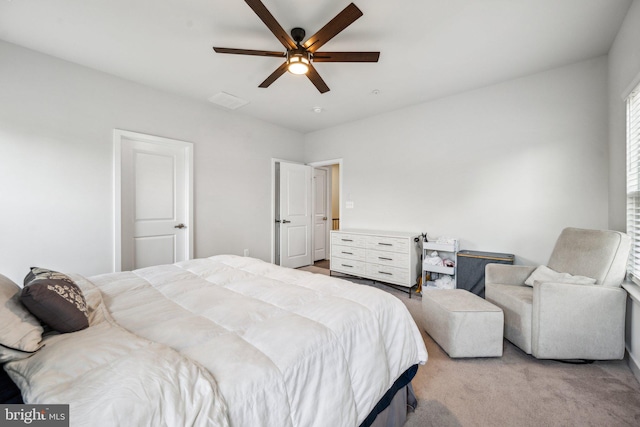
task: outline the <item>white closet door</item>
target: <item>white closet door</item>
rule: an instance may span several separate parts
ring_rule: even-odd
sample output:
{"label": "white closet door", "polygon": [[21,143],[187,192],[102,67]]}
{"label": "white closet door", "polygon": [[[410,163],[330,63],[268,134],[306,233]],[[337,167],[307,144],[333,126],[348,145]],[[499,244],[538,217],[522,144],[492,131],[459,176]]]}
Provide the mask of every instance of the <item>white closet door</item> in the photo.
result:
{"label": "white closet door", "polygon": [[123,135],[120,140],[121,218],[121,270],[127,270],[182,261],[191,258],[191,218],[190,195],[191,191],[190,166],[190,144],[180,142],[174,143],[160,143],[141,140],[134,135]]}
{"label": "white closet door", "polygon": [[281,162],[280,168],[280,265],[288,267],[295,268],[312,264],[311,239],[312,216],[311,209],[311,185],[312,167],[305,165]]}

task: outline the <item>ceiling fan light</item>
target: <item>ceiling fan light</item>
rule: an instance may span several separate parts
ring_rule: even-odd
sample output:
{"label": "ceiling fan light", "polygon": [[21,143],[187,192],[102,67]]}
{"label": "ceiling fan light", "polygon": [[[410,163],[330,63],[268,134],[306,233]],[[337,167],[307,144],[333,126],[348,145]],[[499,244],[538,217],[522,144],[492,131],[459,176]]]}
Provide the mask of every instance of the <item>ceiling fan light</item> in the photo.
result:
{"label": "ceiling fan light", "polygon": [[288,57],[287,64],[288,62],[287,70],[293,74],[297,74],[299,75],[306,74],[309,70],[309,63],[310,63],[308,54],[293,54]]}

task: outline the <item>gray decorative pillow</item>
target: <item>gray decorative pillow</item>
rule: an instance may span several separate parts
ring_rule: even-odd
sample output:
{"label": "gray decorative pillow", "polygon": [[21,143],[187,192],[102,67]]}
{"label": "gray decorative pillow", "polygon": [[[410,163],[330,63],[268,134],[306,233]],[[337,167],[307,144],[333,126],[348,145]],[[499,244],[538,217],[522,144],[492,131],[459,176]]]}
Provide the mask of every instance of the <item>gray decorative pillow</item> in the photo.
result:
{"label": "gray decorative pillow", "polygon": [[548,266],[541,265],[525,280],[524,284],[533,287],[535,281],[573,284],[582,285],[593,285],[596,283],[596,279],[591,278],[584,276],[572,275],[568,273],[561,273],[547,267]]}
{"label": "gray decorative pillow", "polygon": [[43,329],[38,320],[32,315],[28,311],[20,302],[20,287],[5,276],[0,275],[0,363],[26,357],[31,353],[39,349],[42,337]]}
{"label": "gray decorative pillow", "polygon": [[87,307],[85,299],[80,288],[67,276],[58,272],[41,268],[33,267],[25,279],[24,287],[21,294],[21,301],[34,316],[53,329],[62,333],[73,332],[87,328],[89,324]]}

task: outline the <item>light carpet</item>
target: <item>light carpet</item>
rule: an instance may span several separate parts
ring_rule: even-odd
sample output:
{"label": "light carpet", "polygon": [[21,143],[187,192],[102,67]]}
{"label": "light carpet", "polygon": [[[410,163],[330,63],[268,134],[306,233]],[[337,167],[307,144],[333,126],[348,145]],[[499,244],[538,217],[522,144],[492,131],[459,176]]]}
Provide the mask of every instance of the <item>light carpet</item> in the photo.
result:
{"label": "light carpet", "polygon": [[[420,367],[412,383],[418,399],[418,406],[415,412],[409,414],[405,427],[490,426],[640,426],[640,385],[625,361],[600,361],[585,365],[574,365],[560,362],[535,359],[505,340],[503,357],[499,358],[452,359],[424,332],[420,295],[413,294],[410,300],[408,294],[388,286],[370,281],[340,276],[353,282],[382,289],[396,296],[406,305],[420,329],[428,351],[429,359],[426,365]],[[321,274],[328,274],[329,270],[312,266],[302,269]]]}

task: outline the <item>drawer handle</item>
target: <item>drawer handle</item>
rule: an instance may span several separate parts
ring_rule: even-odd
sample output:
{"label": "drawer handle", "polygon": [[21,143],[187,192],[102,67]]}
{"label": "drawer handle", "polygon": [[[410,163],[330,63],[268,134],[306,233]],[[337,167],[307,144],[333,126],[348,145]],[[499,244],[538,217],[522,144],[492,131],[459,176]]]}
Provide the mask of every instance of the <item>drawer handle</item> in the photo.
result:
{"label": "drawer handle", "polygon": [[379,242],[378,245],[389,246],[393,246],[393,244],[387,243],[383,243]]}
{"label": "drawer handle", "polygon": [[392,258],[382,257],[377,257],[381,260],[393,261],[393,259]]}
{"label": "drawer handle", "polygon": [[353,242],[353,240],[351,239],[341,239],[342,241],[347,242]]}
{"label": "drawer handle", "polygon": [[341,266],[346,267],[353,268],[353,266],[351,265],[341,264]]}
{"label": "drawer handle", "polygon": [[353,255],[353,253],[351,252],[341,251],[341,253],[346,254]]}
{"label": "drawer handle", "polygon": [[393,275],[393,273],[386,272],[382,271],[378,271],[378,273],[383,274],[389,275]]}

